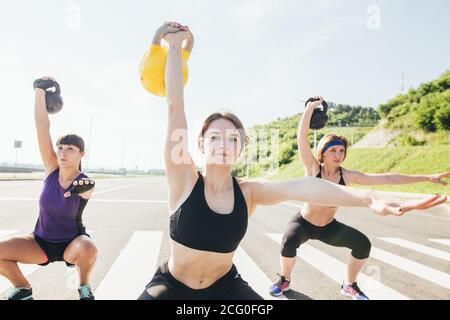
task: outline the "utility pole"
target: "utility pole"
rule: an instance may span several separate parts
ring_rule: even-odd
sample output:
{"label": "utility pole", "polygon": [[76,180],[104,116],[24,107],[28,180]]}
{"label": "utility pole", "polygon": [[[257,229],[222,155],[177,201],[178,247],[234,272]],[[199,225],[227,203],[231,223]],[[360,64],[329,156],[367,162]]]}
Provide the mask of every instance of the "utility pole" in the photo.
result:
{"label": "utility pole", "polygon": [[17,168],[18,156],[19,149],[22,147],[22,141],[18,140],[14,141],[14,147],[16,150],[15,157],[14,174],[14,179],[16,179]]}
{"label": "utility pole", "polygon": [[405,93],[405,75],[403,71],[401,74],[401,92],[402,94]]}
{"label": "utility pole", "polygon": [[92,132],[93,118],[93,114],[91,114],[90,122],[89,133],[89,139],[87,152],[86,167],[86,174],[89,170],[89,163],[91,151],[91,144]]}

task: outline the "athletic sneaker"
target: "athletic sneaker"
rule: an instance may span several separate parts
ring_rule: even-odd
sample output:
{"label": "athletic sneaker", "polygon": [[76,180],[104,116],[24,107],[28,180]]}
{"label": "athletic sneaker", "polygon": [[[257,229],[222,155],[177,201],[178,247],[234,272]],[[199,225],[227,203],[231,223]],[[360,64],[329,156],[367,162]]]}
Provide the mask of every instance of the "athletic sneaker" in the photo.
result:
{"label": "athletic sneaker", "polygon": [[269,292],[271,295],[275,296],[279,296],[283,294],[285,292],[289,290],[290,290],[290,281],[288,280],[283,276],[278,273],[277,274],[279,278],[277,282],[270,287]]}
{"label": "athletic sneaker", "polygon": [[95,300],[95,298],[91,290],[91,286],[89,285],[83,285],[79,287],[78,291],[80,296],[80,300]]}
{"label": "athletic sneaker", "polygon": [[351,297],[354,300],[369,300],[369,298],[363,293],[359,287],[358,288],[357,282],[355,282],[351,284],[347,284],[343,283],[341,287],[340,293],[345,296]]}
{"label": "athletic sneaker", "polygon": [[8,290],[5,296],[4,297],[5,300],[33,300],[32,293],[32,289],[30,288],[13,288],[9,290]]}

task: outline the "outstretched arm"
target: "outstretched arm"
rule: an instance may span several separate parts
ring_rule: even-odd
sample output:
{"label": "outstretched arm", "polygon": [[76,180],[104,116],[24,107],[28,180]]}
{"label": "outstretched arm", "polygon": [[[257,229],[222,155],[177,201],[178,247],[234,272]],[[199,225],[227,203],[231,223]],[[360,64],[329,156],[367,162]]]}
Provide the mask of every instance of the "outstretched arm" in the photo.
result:
{"label": "outstretched arm", "polygon": [[447,185],[447,181],[442,180],[450,176],[450,172],[443,173],[430,175],[409,175],[392,173],[380,174],[370,174],[354,170],[352,171],[348,171],[351,181],[357,184],[366,185],[396,184],[408,184],[422,182],[431,182],[440,184]]}
{"label": "outstretched arm", "polygon": [[379,194],[371,190],[356,189],[339,185],[320,179],[313,177],[304,177],[280,182],[252,182],[251,190],[253,206],[260,205],[271,205],[290,200],[297,200],[324,206],[357,207],[367,207],[371,209],[376,213],[382,215],[401,215],[412,210],[422,210],[427,209],[445,202],[448,198],[437,195],[423,200],[410,202],[402,204],[382,198]]}

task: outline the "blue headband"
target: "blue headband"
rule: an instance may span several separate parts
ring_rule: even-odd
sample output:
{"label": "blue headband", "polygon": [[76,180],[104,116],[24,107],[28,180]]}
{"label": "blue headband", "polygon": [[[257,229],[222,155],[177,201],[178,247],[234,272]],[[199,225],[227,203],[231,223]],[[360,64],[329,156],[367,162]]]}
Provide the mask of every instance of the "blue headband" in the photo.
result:
{"label": "blue headband", "polygon": [[322,154],[324,153],[331,147],[340,145],[345,147],[345,145],[343,141],[341,140],[336,140],[332,141],[328,143],[324,146],[324,148],[322,152]]}

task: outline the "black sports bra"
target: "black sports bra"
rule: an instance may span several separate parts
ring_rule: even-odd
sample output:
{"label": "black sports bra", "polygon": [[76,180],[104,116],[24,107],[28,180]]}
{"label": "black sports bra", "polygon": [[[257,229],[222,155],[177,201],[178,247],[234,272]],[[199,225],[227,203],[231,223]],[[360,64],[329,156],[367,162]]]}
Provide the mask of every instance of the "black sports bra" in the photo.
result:
{"label": "black sports bra", "polygon": [[171,239],[181,244],[194,249],[222,253],[229,253],[235,251],[246,232],[248,223],[248,215],[246,202],[236,178],[232,177],[233,181],[234,199],[234,206],[233,211],[229,214],[219,214],[209,208],[206,200],[204,188],[204,180],[202,175],[198,173],[199,177],[190,195],[177,211],[170,216],[170,235]]}
{"label": "black sports bra", "polygon": [[[340,180],[338,184],[346,186],[344,185],[346,185],[344,180],[343,175],[342,169],[343,168],[339,167],[340,171]],[[319,178],[323,178],[321,176],[321,170],[322,166],[320,166],[320,170],[317,176],[315,177]]]}

